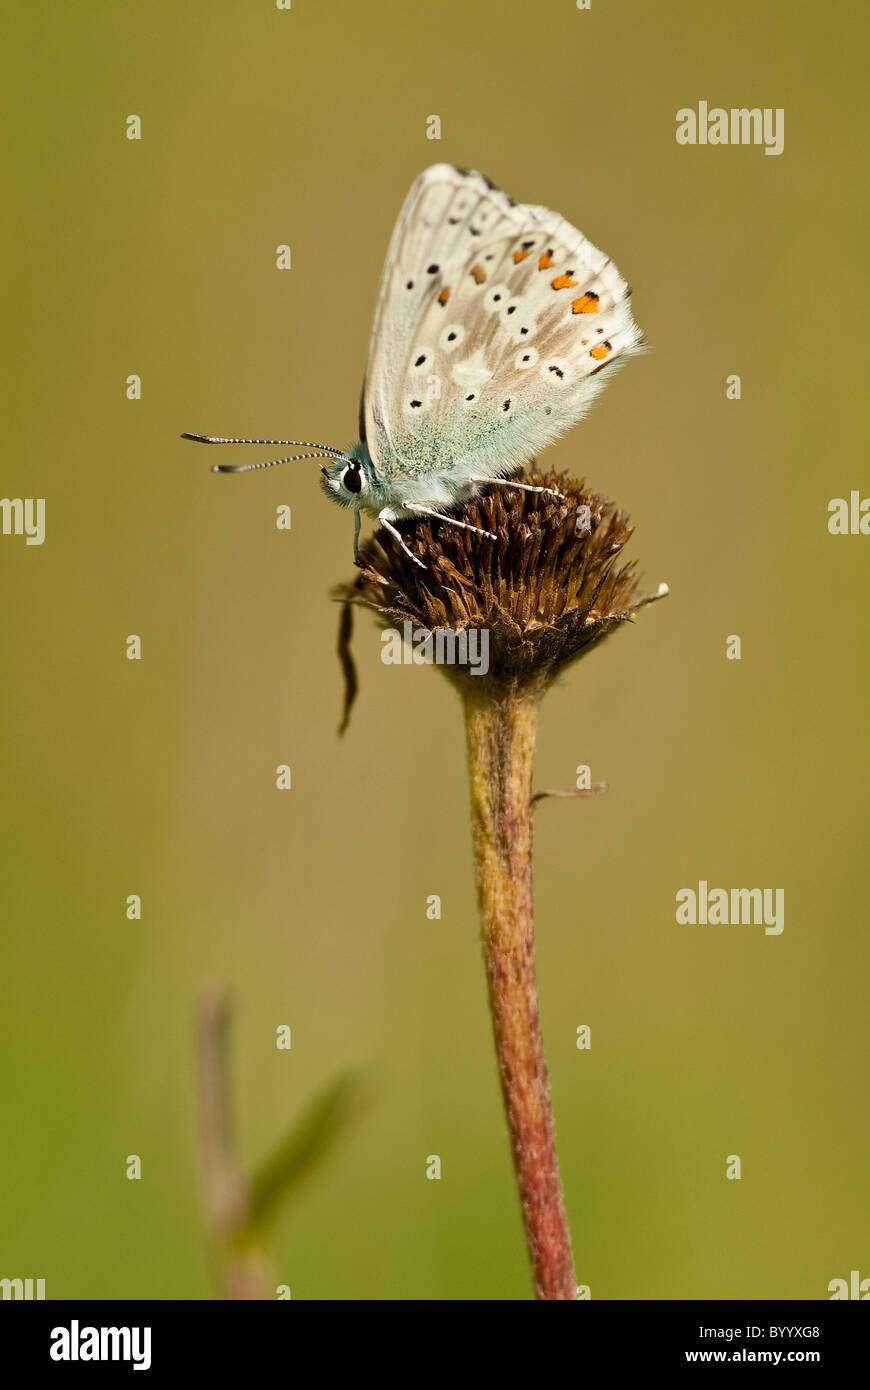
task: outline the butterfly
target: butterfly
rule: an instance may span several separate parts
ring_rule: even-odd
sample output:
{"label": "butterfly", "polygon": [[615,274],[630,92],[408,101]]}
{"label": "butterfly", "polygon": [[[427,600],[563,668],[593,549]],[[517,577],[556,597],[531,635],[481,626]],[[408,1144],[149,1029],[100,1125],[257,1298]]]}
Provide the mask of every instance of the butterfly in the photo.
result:
{"label": "butterfly", "polygon": [[360,404],[359,442],[344,450],[297,440],[235,439],[185,433],[184,438],[215,444],[289,444],[313,451],[260,463],[216,466],[213,471],[233,473],[272,467],[299,458],[321,457],[322,486],[328,498],[355,511],[354,553],[359,560],[360,514],[375,516],[416,564],[423,564],[406,544],[395,522],[408,517],[427,517],[479,532],[449,512],[486,484],[550,492],[518,481],[513,475],[583,416],[615,364],[640,348],[642,336],[630,313],[630,289],[613,263],[562,216],[539,206],[518,204],[481,174],[438,163],[417,177],[399,215],[388,250],[375,311]]}

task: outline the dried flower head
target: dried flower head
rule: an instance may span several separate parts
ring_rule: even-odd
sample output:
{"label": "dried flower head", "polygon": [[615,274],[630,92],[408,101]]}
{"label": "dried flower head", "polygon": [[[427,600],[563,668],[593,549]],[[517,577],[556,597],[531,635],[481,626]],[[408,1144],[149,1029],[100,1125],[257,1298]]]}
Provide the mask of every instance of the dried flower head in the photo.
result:
{"label": "dried flower head", "polygon": [[[639,590],[633,562],[618,567],[617,559],[632,533],[626,514],[573,478],[552,473],[524,475],[522,481],[554,489],[564,496],[496,486],[469,500],[454,515],[470,525],[497,534],[495,541],[440,521],[415,521],[403,529],[403,539],[426,568],[413,564],[388,533],[380,529],[361,549],[361,573],[354,582],[338,586],[334,595],[348,604],[361,604],[374,610],[384,628],[408,621],[424,631],[486,629],[489,634],[489,672],[472,676],[464,665],[444,665],[444,673],[459,684],[470,679],[480,695],[486,682],[495,697],[529,685],[544,690],[556,674],[667,589],[646,596]],[[355,685],[348,650],[350,623],[346,607],[340,644],[352,701]]]}

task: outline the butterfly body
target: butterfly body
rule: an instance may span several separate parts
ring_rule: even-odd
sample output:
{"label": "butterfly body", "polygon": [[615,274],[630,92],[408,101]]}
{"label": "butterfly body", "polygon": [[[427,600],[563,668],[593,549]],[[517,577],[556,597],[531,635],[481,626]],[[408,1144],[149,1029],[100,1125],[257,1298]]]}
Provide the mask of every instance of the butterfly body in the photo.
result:
{"label": "butterfly body", "polygon": [[328,497],[343,506],[356,508],[375,518],[386,508],[395,514],[391,520],[413,515],[413,509],[406,506],[406,502],[441,507],[451,507],[460,504],[477,485],[471,479],[469,467],[460,460],[441,459],[435,464],[414,469],[412,464],[394,468],[391,477],[376,469],[365,443],[361,442],[350,447],[328,467],[323,467],[323,489]]}
{"label": "butterfly body", "polygon": [[393,523],[407,516],[436,515],[460,525],[448,512],[486,482],[521,487],[511,477],[582,417],[600,390],[613,365],[639,349],[641,334],[631,315],[629,287],[611,261],[560,215],[538,206],[518,204],[481,175],[440,163],[424,171],[413,184],[398,218],[387,254],[374,317],[360,408],[360,441],[345,451],[329,449],[330,465],[323,468],[323,489],[331,499],[356,511],[358,533],[360,511],[376,517],[405,545]]}

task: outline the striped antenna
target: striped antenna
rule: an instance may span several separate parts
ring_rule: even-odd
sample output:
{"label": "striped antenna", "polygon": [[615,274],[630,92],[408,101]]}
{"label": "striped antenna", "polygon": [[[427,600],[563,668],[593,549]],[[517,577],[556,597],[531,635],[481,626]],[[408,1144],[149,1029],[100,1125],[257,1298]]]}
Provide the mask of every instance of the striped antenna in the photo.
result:
{"label": "striped antenna", "polygon": [[196,442],[211,444],[289,445],[319,450],[326,454],[341,456],[344,451],[331,446],[310,441],[301,441],[282,439],[226,438],[193,433],[183,432],[180,437]]}
{"label": "striped antenna", "polygon": [[[336,453],[319,451],[250,464],[230,465],[213,465],[211,471],[213,472],[233,474],[275,467],[286,462],[321,457],[325,457],[335,461],[344,457]],[[353,462],[348,459],[348,463]]]}
{"label": "striped antenna", "polygon": [[344,457],[344,451],[330,446],[307,441],[300,441],[281,439],[238,438],[220,437],[184,432],[181,437],[188,440],[209,444],[245,444],[268,445],[277,444],[298,446],[316,451],[258,463],[238,465],[213,465],[211,471],[231,474],[274,467],[286,462],[321,457],[340,459]]}

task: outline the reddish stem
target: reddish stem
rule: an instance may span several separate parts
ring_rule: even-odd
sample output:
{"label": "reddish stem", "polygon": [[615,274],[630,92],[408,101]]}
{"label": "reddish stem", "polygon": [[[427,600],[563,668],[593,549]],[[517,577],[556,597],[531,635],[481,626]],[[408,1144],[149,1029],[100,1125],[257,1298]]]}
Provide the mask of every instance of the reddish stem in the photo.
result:
{"label": "reddish stem", "polygon": [[576,1286],[570,1240],[559,1173],[548,1079],[539,1019],[535,970],[531,868],[532,834],[532,777],[539,692],[527,689],[497,698],[467,692],[465,701],[474,846],[483,942],[496,1049],[524,1224],[536,1295],[540,1299],[576,1300]]}

